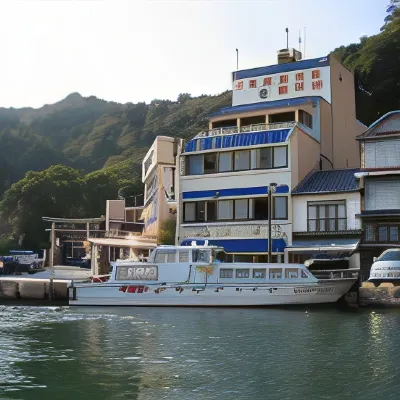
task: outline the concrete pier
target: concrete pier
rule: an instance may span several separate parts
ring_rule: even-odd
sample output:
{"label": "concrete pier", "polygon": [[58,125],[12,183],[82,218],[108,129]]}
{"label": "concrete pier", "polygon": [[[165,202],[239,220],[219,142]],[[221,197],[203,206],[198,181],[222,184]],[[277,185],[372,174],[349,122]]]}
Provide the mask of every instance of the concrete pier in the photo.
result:
{"label": "concrete pier", "polygon": [[57,301],[62,300],[68,301],[68,286],[71,281],[55,279],[51,281],[50,279],[41,279],[25,277],[0,277],[0,303],[4,300],[53,300]]}

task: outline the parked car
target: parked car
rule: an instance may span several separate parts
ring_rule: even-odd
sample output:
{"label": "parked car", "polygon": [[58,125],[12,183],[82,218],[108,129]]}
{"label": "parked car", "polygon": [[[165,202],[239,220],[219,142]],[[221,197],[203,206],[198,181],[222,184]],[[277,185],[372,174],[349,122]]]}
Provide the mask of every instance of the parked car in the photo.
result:
{"label": "parked car", "polygon": [[369,282],[373,282],[377,286],[383,282],[389,282],[395,285],[400,285],[400,248],[393,248],[385,251],[378,257],[374,257],[370,272]]}

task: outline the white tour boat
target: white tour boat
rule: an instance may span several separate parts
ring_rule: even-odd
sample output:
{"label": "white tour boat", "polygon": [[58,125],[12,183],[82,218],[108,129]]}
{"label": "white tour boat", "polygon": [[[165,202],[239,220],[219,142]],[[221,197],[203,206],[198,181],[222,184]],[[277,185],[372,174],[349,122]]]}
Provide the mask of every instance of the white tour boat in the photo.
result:
{"label": "white tour boat", "polygon": [[325,303],[335,302],[348,292],[357,279],[357,273],[347,270],[348,278],[343,271],[335,271],[330,274],[328,279],[317,279],[303,264],[224,263],[219,260],[224,252],[223,248],[205,245],[199,247],[193,242],[191,246],[161,246],[155,249],[147,262],[133,262],[121,261],[113,264],[111,274],[107,281],[75,284],[72,282],[69,288],[69,304],[79,306],[233,306],[259,306]]}

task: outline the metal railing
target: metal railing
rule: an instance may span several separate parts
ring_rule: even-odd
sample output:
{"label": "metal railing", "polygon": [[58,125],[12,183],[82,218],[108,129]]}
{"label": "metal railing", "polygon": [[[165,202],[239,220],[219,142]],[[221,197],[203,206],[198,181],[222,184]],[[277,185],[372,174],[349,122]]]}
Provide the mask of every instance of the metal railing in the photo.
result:
{"label": "metal railing", "polygon": [[135,236],[141,236],[141,232],[126,231],[115,229],[110,229],[107,233],[106,231],[105,237],[110,238],[120,237]]}
{"label": "metal railing", "polygon": [[271,130],[278,129],[288,129],[292,128],[296,126],[296,122],[282,122],[278,123],[258,124],[253,124],[245,126],[239,127],[231,127],[215,128],[210,130],[202,131],[196,135],[195,139],[199,138],[219,136],[229,135],[233,134],[242,133]]}

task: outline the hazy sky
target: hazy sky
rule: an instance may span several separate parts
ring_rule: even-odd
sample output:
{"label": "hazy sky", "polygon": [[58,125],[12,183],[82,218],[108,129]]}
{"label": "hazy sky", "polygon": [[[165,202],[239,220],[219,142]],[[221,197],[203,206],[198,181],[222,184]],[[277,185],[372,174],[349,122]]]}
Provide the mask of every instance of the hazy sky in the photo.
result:
{"label": "hazy sky", "polygon": [[361,36],[378,33],[386,14],[387,0],[290,0],[228,1],[206,0],[202,1],[130,0],[0,0],[0,50],[0,106],[7,107],[39,106],[55,102],[76,91],[85,96],[95,95],[100,98],[121,102],[150,101],[155,98],[175,99],[180,92],[188,92],[194,95],[219,93],[231,87],[230,74],[236,67],[236,48],[239,48],[239,69],[275,64],[277,50],[286,47],[285,26],[290,28],[290,45],[297,48],[299,31],[307,27],[306,58],[322,57],[338,46],[358,41]]}

